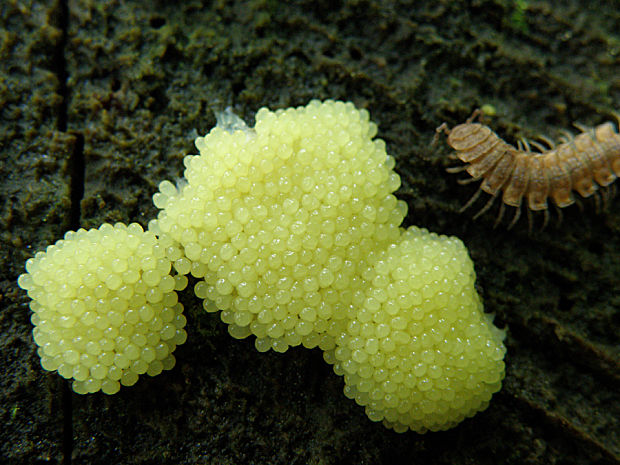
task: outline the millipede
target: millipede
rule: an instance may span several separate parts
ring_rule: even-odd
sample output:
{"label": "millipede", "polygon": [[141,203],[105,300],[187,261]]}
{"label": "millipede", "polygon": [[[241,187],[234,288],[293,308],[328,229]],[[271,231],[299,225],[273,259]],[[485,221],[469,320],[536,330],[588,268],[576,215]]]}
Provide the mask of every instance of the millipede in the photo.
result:
{"label": "millipede", "polygon": [[[521,139],[516,147],[506,142],[487,126],[475,121],[482,113],[477,109],[465,122],[450,129],[445,122],[436,129],[436,137],[442,132],[447,135],[447,143],[456,153],[452,156],[466,164],[446,169],[452,173],[465,171],[472,177],[459,182],[463,184],[482,180],[478,190],[462,208],[461,212],[470,207],[483,191],[491,197],[474,218],[486,212],[501,192],[502,202],[495,226],[501,222],[505,205],[516,208],[515,214],[507,229],[511,229],[520,217],[522,200],[526,198],[529,217],[530,211],[544,211],[543,229],[548,221],[549,197],[560,210],[575,203],[574,190],[583,198],[591,197],[599,187],[608,187],[620,174],[620,135],[612,122],[606,122],[595,127],[588,127],[575,123],[575,127],[582,132],[576,135],[564,130],[558,144],[543,135],[538,137],[547,147],[536,141]],[[615,117],[620,127],[620,114],[614,113]]]}

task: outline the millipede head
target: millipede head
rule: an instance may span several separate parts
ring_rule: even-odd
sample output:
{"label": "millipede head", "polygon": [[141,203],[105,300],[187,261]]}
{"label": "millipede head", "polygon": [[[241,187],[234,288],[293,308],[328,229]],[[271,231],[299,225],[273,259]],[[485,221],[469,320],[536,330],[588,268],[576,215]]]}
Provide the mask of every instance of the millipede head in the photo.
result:
{"label": "millipede head", "polygon": [[456,126],[449,132],[447,142],[454,150],[461,151],[467,151],[477,146],[488,138],[492,133],[491,129],[478,123],[465,123]]}

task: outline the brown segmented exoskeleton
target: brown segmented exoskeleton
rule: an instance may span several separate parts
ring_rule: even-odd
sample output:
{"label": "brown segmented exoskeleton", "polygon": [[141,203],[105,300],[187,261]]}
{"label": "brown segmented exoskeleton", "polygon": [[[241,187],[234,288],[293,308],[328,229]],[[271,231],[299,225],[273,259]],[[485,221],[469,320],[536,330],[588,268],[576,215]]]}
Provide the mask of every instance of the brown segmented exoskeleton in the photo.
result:
{"label": "brown segmented exoskeleton", "polygon": [[[497,196],[502,192],[502,203],[496,225],[500,222],[506,205],[517,208],[515,214],[508,227],[510,229],[519,218],[524,196],[530,211],[544,211],[545,216],[543,229],[548,220],[548,198],[559,208],[564,208],[574,203],[573,190],[585,198],[592,196],[598,188],[610,185],[620,174],[620,136],[612,122],[607,122],[592,128],[576,125],[582,132],[575,136],[568,133],[557,146],[545,136],[540,138],[551,147],[546,148],[537,142],[519,141],[517,148],[507,143],[487,126],[473,121],[482,113],[477,109],[467,121],[450,129],[445,122],[436,129],[437,134],[443,132],[448,135],[447,142],[455,151],[455,157],[466,164],[460,167],[448,168],[449,172],[467,171],[471,178],[460,182],[465,183],[482,179],[479,190],[460,210],[463,211],[473,204],[483,190],[492,197],[474,217],[476,218],[489,209]],[[614,115],[620,126],[620,115]],[[539,152],[532,151],[531,146],[535,147]]]}

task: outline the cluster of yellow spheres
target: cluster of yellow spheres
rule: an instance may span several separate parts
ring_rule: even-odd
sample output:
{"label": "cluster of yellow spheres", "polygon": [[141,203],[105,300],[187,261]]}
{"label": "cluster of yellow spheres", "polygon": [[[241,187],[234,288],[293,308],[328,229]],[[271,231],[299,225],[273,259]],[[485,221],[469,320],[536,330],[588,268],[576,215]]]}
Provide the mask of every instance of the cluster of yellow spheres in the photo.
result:
{"label": "cluster of yellow spheres", "polygon": [[[187,270],[202,280],[195,285],[196,296],[205,299],[206,311],[222,310],[221,317],[234,337],[256,336],[256,347],[259,351],[274,350],[282,353],[290,346],[331,348],[349,316],[353,294],[368,287],[365,277],[377,251],[385,248],[400,236],[399,226],[407,211],[406,205],[391,194],[401,183],[393,169],[394,159],[386,155],[384,141],[372,140],[377,130],[365,110],[357,111],[351,103],[313,101],[307,107],[274,112],[263,108],[257,113],[255,128],[229,131],[220,124],[205,137],[195,141],[201,155],[185,157],[185,184],[178,189],[165,180],[154,198],[155,205],[162,209],[157,219],[149,225],[164,239],[168,238],[181,245],[184,252],[176,268],[181,272]],[[181,250],[171,249],[170,259],[176,259]]]}
{"label": "cluster of yellow spheres", "polygon": [[482,305],[474,287],[475,276],[472,263],[462,242],[454,237],[440,236],[411,226],[398,241],[379,253],[373,268],[373,274],[364,293],[354,299],[354,310],[345,330],[337,337],[335,349],[325,352],[325,358],[345,380],[345,395],[365,407],[368,417],[400,432],[410,429],[418,432],[444,430],[486,408],[492,395],[500,389],[504,373],[504,332],[493,326],[491,316],[483,314]]}
{"label": "cluster of yellow spheres", "polygon": [[232,336],[240,339],[254,334],[256,349],[284,352],[291,346],[320,347],[336,373],[344,376],[346,395],[365,407],[368,417],[398,431],[445,430],[486,407],[493,393],[500,389],[504,373],[502,334],[484,314],[474,286],[475,274],[463,242],[413,227],[406,230],[400,227],[408,208],[392,194],[400,185],[400,177],[393,171],[394,159],[386,153],[384,141],[374,138],[378,129],[365,110],[357,110],[352,103],[311,101],[307,106],[275,111],[259,109],[254,128],[249,128],[230,112],[220,115],[218,126],[195,142],[200,154],[185,157],[185,178],[178,186],[164,180],[153,200],[161,213],[149,224],[178,273],[197,277],[194,291],[209,312],[219,311]]}
{"label": "cluster of yellow spheres", "polygon": [[134,385],[141,373],[153,376],[175,366],[174,349],[186,341],[185,319],[175,291],[185,288],[190,273],[195,279],[194,291],[208,312],[218,312],[235,339],[254,335],[257,350],[284,352],[291,346],[319,347],[337,374],[344,376],[345,394],[364,407],[369,418],[399,432],[447,429],[486,407],[504,378],[504,335],[484,312],[474,286],[476,273],[462,241],[414,227],[400,227],[408,206],[393,195],[400,183],[394,164],[367,113],[341,101],[311,101],[307,106],[275,111],[259,109],[253,129],[229,111],[218,115],[218,125],[204,137],[197,138],[198,155],[186,156],[184,179],[176,186],[164,180],[152,200],[161,211],[145,231],[137,224],[105,224],[97,229],[72,231],[27,262],[18,283],[31,297],[33,333],[43,367],[73,381],[74,392],[115,394],[122,385]]}
{"label": "cluster of yellow spheres", "polygon": [[127,386],[135,384],[140,374],[156,375],[175,366],[174,349],[186,341],[185,320],[175,291],[186,287],[187,277],[170,275],[171,263],[156,236],[134,223],[128,226],[118,223],[113,226],[105,223],[97,229],[72,231],[66,233],[64,239],[38,253],[25,264],[27,272],[19,277],[17,285],[26,290],[31,300],[33,333],[43,369],[58,372],[62,377],[73,380],[72,387],[75,392],[82,394],[100,391],[110,395],[118,392],[121,384]]}

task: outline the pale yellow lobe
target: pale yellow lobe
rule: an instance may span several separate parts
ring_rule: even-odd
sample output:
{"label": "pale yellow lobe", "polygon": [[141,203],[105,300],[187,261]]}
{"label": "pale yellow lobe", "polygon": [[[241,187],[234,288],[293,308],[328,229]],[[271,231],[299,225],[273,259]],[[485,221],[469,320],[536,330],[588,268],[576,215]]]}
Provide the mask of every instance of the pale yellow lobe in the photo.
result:
{"label": "pale yellow lobe", "polygon": [[68,231],[64,238],[29,260],[26,265],[27,273],[19,276],[18,285],[27,291],[31,299],[33,334],[44,369],[57,372],[65,378],[73,379],[72,387],[75,392],[82,394],[100,391],[110,395],[118,392],[121,385],[133,385],[140,374],[147,373],[153,376],[174,366],[173,350],[186,341],[185,320],[174,289],[182,288],[169,273],[171,268],[159,241],[152,232],[144,232],[138,224],[118,224],[103,224],[99,229]]}

